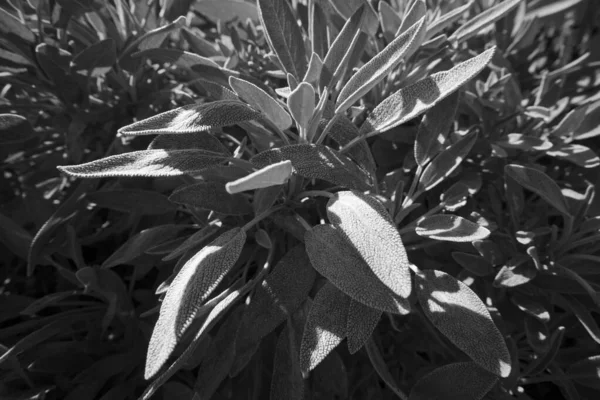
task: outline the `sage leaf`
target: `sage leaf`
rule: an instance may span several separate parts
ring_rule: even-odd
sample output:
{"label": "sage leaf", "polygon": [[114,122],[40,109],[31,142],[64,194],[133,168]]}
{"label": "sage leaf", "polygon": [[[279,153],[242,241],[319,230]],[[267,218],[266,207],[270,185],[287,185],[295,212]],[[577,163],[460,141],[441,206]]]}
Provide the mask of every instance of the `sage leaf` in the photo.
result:
{"label": "sage leaf", "polygon": [[35,136],[35,132],[31,124],[28,119],[20,115],[14,114],[0,114],[0,144],[23,142]]}
{"label": "sage leaf", "polygon": [[404,33],[399,36],[389,44],[379,53],[363,66],[352,76],[339,93],[336,104],[335,114],[342,113],[376,85],[390,73],[402,60],[406,60],[416,51],[423,41],[425,34],[425,19],[422,18]]}
{"label": "sage leaf", "polygon": [[193,149],[204,150],[208,152],[212,152],[225,155],[230,155],[230,154],[226,147],[213,135],[207,132],[195,132],[193,133],[183,133],[175,135],[159,135],[155,138],[153,140],[148,147],[148,150],[160,149],[169,150],[180,150]]}
{"label": "sage leaf", "polygon": [[559,186],[549,177],[544,173],[536,169],[514,164],[506,165],[504,169],[505,174],[511,178],[524,188],[533,192],[538,195],[564,215],[570,215],[567,202]]}
{"label": "sage leaf", "polygon": [[[311,84],[311,86],[319,83],[319,78],[320,78],[323,65],[323,62],[320,57],[317,53],[313,52],[311,56],[306,74],[303,79],[304,82]],[[314,86],[313,89],[314,92]]]}
{"label": "sage leaf", "polygon": [[573,313],[582,325],[586,330],[591,338],[597,343],[600,344],[600,328],[597,323],[594,317],[585,305],[580,302],[575,296],[567,294],[563,294],[564,302],[567,306]]}
{"label": "sage leaf", "polygon": [[181,31],[181,35],[184,39],[189,45],[191,51],[203,57],[208,57],[220,56],[224,55],[220,51],[216,49],[213,43],[209,41],[199,34],[199,31],[184,27]]}
{"label": "sage leaf", "polygon": [[229,193],[226,189],[226,187],[223,183],[215,182],[207,182],[205,181],[181,187],[174,191],[169,198],[170,201],[180,204],[184,204],[203,209],[210,210],[227,215],[243,215],[253,213],[253,209],[247,198],[242,195]]}
{"label": "sage leaf", "polygon": [[356,191],[342,191],[335,194],[329,201],[327,205],[327,214],[330,221],[335,228],[343,233],[352,246],[356,249],[378,279],[396,294],[400,298],[408,298],[411,292],[411,281],[408,258],[401,237],[385,207],[373,197]]}
{"label": "sage leaf", "polygon": [[475,362],[488,371],[498,376],[506,377],[510,374],[511,366],[510,355],[503,337],[494,323],[488,310],[482,301],[468,286],[442,271],[430,270],[424,270],[416,274],[417,296],[425,314],[437,329],[442,333],[454,344],[468,355]]}
{"label": "sage leaf", "polygon": [[292,120],[290,116],[285,110],[280,103],[268,94],[262,89],[250,82],[232,76],[229,79],[229,83],[231,87],[241,99],[252,105],[256,109],[261,111],[267,118],[279,128],[283,130],[289,128],[292,124]]}
{"label": "sage leaf", "polygon": [[231,194],[239,193],[245,191],[264,188],[272,186],[282,185],[284,183],[289,179],[293,172],[292,163],[288,160],[269,165],[268,165],[246,176],[225,184],[226,191]]}
{"label": "sage leaf", "polygon": [[388,43],[392,41],[395,38],[396,34],[402,23],[402,20],[395,10],[385,1],[380,1],[378,5],[378,11],[379,19],[382,30],[384,37]]}
{"label": "sage leaf", "polygon": [[467,135],[457,142],[450,146],[435,157],[424,169],[419,179],[418,190],[421,193],[430,190],[436,186],[449,176],[462,162],[468,154],[475,143],[477,139],[477,131]]}
{"label": "sage leaf", "polygon": [[172,282],[162,303],[158,320],[154,328],[149,344],[144,377],[148,379],[156,375],[167,360],[184,333],[193,321],[200,308],[238,259],[246,239],[245,231],[239,228],[234,228],[224,233],[187,261]]}
{"label": "sage leaf", "polygon": [[276,149],[267,150],[255,156],[250,160],[258,169],[276,163],[287,160],[291,161],[293,167],[297,174],[307,178],[316,179],[321,179],[345,187],[363,190],[368,190],[371,184],[368,174],[351,160],[338,152],[326,146],[311,144],[297,144],[280,147]]}
{"label": "sage leaf", "polygon": [[290,73],[300,81],[305,75],[307,67],[307,59],[302,32],[297,23],[296,18],[288,2],[277,0],[258,0],[259,17],[265,31],[265,35],[270,48],[277,56],[286,72]]}
{"label": "sage leaf", "polygon": [[[403,315],[408,313],[410,309],[408,301],[394,293],[373,271],[359,250],[355,248],[342,231],[330,225],[318,225],[305,233],[305,241],[306,249],[313,267],[339,289],[353,299],[373,308],[383,311]],[[402,275],[402,272],[391,271],[397,275]],[[377,243],[380,248],[384,243]],[[398,264],[394,264],[394,268],[398,268]],[[392,264],[391,260],[387,264]]]}
{"label": "sage leaf", "polygon": [[420,124],[417,134],[414,147],[414,153],[415,159],[418,165],[423,167],[440,152],[446,140],[449,131],[453,123],[458,106],[460,93],[456,92],[441,101],[427,112]]}
{"label": "sage leaf", "polygon": [[403,17],[401,25],[396,32],[396,36],[400,36],[412,27],[419,21],[424,20],[425,16],[426,18],[427,8],[426,4],[424,0],[414,0],[411,6]]}
{"label": "sage leaf", "polygon": [[455,400],[481,400],[492,388],[499,378],[472,362],[463,362],[450,364],[437,368],[420,379],[416,382],[411,391],[408,400],[429,400],[434,399]]}
{"label": "sage leaf", "polygon": [[491,60],[495,51],[495,47],[457,65],[450,70],[436,73],[431,76],[399,90],[388,97],[377,106],[361,127],[361,133],[366,134],[373,131],[382,132],[402,124],[414,118],[432,108],[439,102],[454,92],[482,71]]}
{"label": "sage leaf", "polygon": [[371,36],[375,36],[379,26],[377,13],[375,11],[367,0],[330,0],[334,8],[340,15],[346,19],[349,19],[356,11],[362,7],[365,9],[365,16],[363,21],[361,24],[361,28],[363,32]]}
{"label": "sage leaf", "polygon": [[468,21],[462,25],[454,32],[450,38],[451,42],[453,39],[459,43],[465,41],[478,33],[483,29],[493,24],[497,21],[505,16],[521,3],[523,0],[506,0],[489,8]]}
{"label": "sage leaf", "polygon": [[82,178],[128,177],[156,177],[179,176],[200,171],[209,167],[221,164],[226,160],[226,156],[200,150],[167,150],[157,149],[136,151],[108,157],[82,164],[69,166],[57,166],[59,170],[71,176]]}
{"label": "sage leaf", "polygon": [[71,71],[87,76],[94,77],[102,76],[111,70],[117,58],[116,44],[114,40],[109,38],[95,43],[78,53],[72,60],[70,66]]}
{"label": "sage leaf", "polygon": [[301,131],[306,131],[315,110],[315,91],[312,85],[303,81],[292,91],[287,99],[288,108],[296,124]]}
{"label": "sage leaf", "polygon": [[300,350],[300,365],[303,375],[305,375],[312,370],[332,351],[336,348],[346,336],[346,322],[350,298],[340,291],[332,284],[326,283],[319,291],[315,297],[309,312],[303,334]]}
{"label": "sage leaf", "polygon": [[370,338],[378,323],[382,315],[382,311],[374,309],[354,300],[350,300],[348,311],[346,333],[347,331],[347,341],[350,354],[354,354],[364,346]]}
{"label": "sage leaf", "polygon": [[446,28],[451,26],[461,18],[470,8],[473,4],[475,0],[468,0],[467,3],[461,6],[457,7],[451,11],[439,17],[432,21],[428,27],[426,37],[426,41],[434,37],[440,33]]}
{"label": "sage leaf", "polygon": [[304,302],[313,284],[315,277],[315,273],[311,266],[303,245],[298,245],[284,255],[276,265],[274,271],[257,288],[245,313],[238,332],[236,342],[237,353],[241,354],[253,348],[268,334],[273,331]]}
{"label": "sage leaf", "polygon": [[328,18],[325,9],[330,7],[328,3],[316,2],[310,2],[308,5],[310,15],[309,16],[309,37],[311,45],[311,50],[315,53],[322,59],[324,58],[329,48],[328,27]]}
{"label": "sage leaf", "polygon": [[474,275],[481,277],[488,276],[494,273],[494,269],[492,264],[484,258],[482,256],[468,253],[460,252],[453,252],[451,255],[454,260],[462,267]]}
{"label": "sage leaf", "polygon": [[419,236],[427,237],[432,239],[456,242],[470,242],[487,238],[491,232],[486,228],[457,215],[444,214],[436,215],[427,216],[418,222],[415,231]]}
{"label": "sage leaf", "polygon": [[517,133],[510,133],[504,139],[494,142],[498,145],[504,148],[517,149],[527,151],[546,151],[553,147],[553,143],[547,140],[535,137]]}
{"label": "sage leaf", "polygon": [[118,130],[118,134],[125,135],[176,134],[202,132],[259,118],[260,113],[249,106],[239,101],[231,100],[222,100],[203,104],[194,104],[185,106],[159,114],[123,127]]}
{"label": "sage leaf", "polygon": [[226,22],[236,19],[243,22],[249,19],[255,22],[259,21],[257,5],[252,2],[250,2],[235,0],[203,0],[193,2],[193,9],[205,16],[215,24],[219,21]]}
{"label": "sage leaf", "polygon": [[600,158],[593,150],[586,146],[571,143],[563,145],[546,152],[548,156],[554,157],[569,161],[584,168],[597,168],[600,164]]}

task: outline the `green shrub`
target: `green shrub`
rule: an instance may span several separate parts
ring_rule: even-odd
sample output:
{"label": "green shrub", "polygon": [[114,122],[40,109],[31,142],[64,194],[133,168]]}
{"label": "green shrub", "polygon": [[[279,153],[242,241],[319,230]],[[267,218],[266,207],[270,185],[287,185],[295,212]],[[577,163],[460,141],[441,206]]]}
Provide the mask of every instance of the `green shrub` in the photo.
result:
{"label": "green shrub", "polygon": [[[506,1],[224,0],[95,3],[63,1],[15,4],[0,9],[5,83],[0,139],[7,144],[5,168],[17,183],[11,202],[21,217],[2,216],[2,242],[11,252],[5,311],[0,312],[3,378],[0,393],[17,398],[283,398],[519,399],[542,398],[554,390],[570,400],[598,396],[599,224],[595,187],[600,159],[595,152],[599,111],[593,43],[599,42],[592,1]],[[25,215],[37,202],[48,207],[44,218]]]}

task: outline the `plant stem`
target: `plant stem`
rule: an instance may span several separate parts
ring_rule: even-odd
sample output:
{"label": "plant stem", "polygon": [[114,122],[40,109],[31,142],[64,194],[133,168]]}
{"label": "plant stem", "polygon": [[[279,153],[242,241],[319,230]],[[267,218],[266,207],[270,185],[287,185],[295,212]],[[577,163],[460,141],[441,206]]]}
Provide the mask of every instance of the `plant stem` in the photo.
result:
{"label": "plant stem", "polygon": [[259,222],[266,218],[272,214],[284,208],[283,206],[277,206],[267,210],[254,218],[242,227],[243,230],[247,232],[250,229]]}

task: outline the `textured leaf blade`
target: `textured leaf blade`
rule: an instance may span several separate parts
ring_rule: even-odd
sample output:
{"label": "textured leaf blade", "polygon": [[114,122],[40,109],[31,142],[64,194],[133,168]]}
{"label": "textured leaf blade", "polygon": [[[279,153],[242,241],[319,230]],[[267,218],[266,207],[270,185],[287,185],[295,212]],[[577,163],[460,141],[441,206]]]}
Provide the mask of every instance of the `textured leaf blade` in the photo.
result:
{"label": "textured leaf blade", "polygon": [[444,214],[428,216],[418,222],[415,232],[421,236],[439,240],[458,242],[471,242],[477,240],[482,240],[486,238],[490,235],[490,231],[486,228],[457,215]]}
{"label": "textured leaf blade", "polygon": [[568,205],[560,188],[553,180],[544,173],[535,169],[515,164],[505,165],[505,174],[527,189],[537,194],[560,212],[569,216],[569,210]]}
{"label": "textured leaf blade", "polygon": [[350,300],[348,311],[347,324],[347,337],[348,347],[350,354],[354,354],[364,346],[370,338],[378,323],[383,313],[381,310],[374,309],[354,300]]}
{"label": "textured leaf blade", "polygon": [[315,91],[312,85],[302,81],[290,94],[287,100],[288,108],[297,125],[301,129],[306,130],[313,115],[315,108]]}
{"label": "textured leaf blade", "polygon": [[430,190],[447,178],[460,164],[468,154],[475,143],[477,139],[477,132],[468,135],[446,149],[433,159],[430,164],[425,167],[422,174],[419,179],[418,190],[422,192]]}
{"label": "textured leaf blade", "polygon": [[340,291],[332,284],[326,283],[319,291],[315,297],[308,315],[300,349],[300,366],[304,375],[312,370],[332,351],[337,347],[346,336],[346,324],[348,309],[350,298]]}
{"label": "textured leaf blade", "polygon": [[62,172],[74,177],[83,178],[126,177],[156,177],[179,176],[200,171],[209,167],[218,165],[226,161],[226,156],[199,150],[165,150],[158,149],[152,150],[136,151],[108,157],[79,165],[56,167]]}
{"label": "textured leaf blade", "polygon": [[219,154],[228,155],[230,154],[226,147],[214,136],[207,132],[197,132],[193,133],[182,133],[175,135],[159,135],[148,145],[148,150],[160,149],[169,150],[177,150],[196,149]]}
{"label": "textured leaf blade", "polygon": [[98,42],[88,47],[76,55],[71,62],[70,69],[75,72],[87,76],[96,77],[104,75],[111,70],[117,58],[116,45],[115,41],[109,38]]}
{"label": "textured leaf blade", "polygon": [[162,303],[159,317],[152,334],[149,345],[145,373],[146,380],[153,377],[161,368],[170,356],[177,343],[193,321],[201,305],[218,285],[238,259],[246,239],[246,233],[241,228],[235,228],[224,233],[188,260],[172,282]]}
{"label": "textured leaf blade", "polygon": [[217,182],[200,182],[179,188],[173,192],[169,198],[172,202],[189,205],[229,215],[244,215],[253,213],[253,209],[249,201],[244,196],[228,192],[224,184]]}
{"label": "textured leaf blade", "polygon": [[425,314],[437,329],[441,332],[454,344],[463,351],[474,361],[488,371],[498,376],[506,377],[510,374],[511,366],[510,356],[504,339],[494,323],[489,312],[483,302],[468,286],[442,271],[430,270],[425,270],[416,275],[417,291],[417,296]]}
{"label": "textured leaf blade", "polygon": [[459,104],[459,93],[455,92],[446,98],[442,100],[427,112],[420,125],[416,137],[414,149],[414,154],[417,164],[423,167],[440,152],[446,140],[448,132],[453,124],[455,115]]}
{"label": "textured leaf blade", "polygon": [[389,74],[401,61],[410,57],[418,48],[424,39],[426,30],[425,19],[423,17],[409,29],[394,40],[353,75],[342,89],[337,100],[336,114],[344,112],[361,97],[370,90]]}
{"label": "textured leaf blade", "polygon": [[306,249],[313,267],[339,289],[355,300],[375,309],[397,314],[407,314],[410,309],[408,301],[397,295],[376,276],[362,256],[351,244],[342,232],[330,225],[318,225],[305,234]]}
{"label": "textured leaf blade", "polygon": [[29,120],[20,115],[14,114],[0,114],[0,144],[23,142],[35,136],[35,132]]}
{"label": "textured leaf blade", "polygon": [[229,83],[232,89],[236,92],[238,96],[258,110],[259,110],[272,122],[279,128],[283,130],[289,128],[292,124],[292,120],[290,116],[285,110],[280,103],[273,98],[262,89],[250,82],[232,76],[229,79]]}
{"label": "textured leaf blade", "polygon": [[376,33],[379,26],[378,21],[378,15],[367,0],[330,0],[334,8],[340,15],[346,19],[348,19],[358,10],[363,6],[365,10],[365,18],[361,24],[361,28],[363,32],[371,36],[375,36]]}
{"label": "textured leaf blade", "polygon": [[494,23],[505,16],[521,3],[523,0],[505,0],[486,10],[476,16],[465,23],[454,32],[450,39],[459,42],[464,41],[477,34],[478,32]]}
{"label": "textured leaf blade", "polygon": [[302,33],[288,2],[276,0],[258,0],[259,16],[266,33],[266,37],[270,47],[279,59],[286,72],[290,73],[299,80],[303,78],[306,72],[307,64],[307,58]]}
{"label": "textured leaf blade", "polygon": [[465,61],[446,71],[440,72],[397,91],[380,103],[373,111],[361,128],[361,133],[365,134],[372,131],[377,131],[381,132],[390,129],[406,122],[429,110],[442,100],[454,92],[482,71],[490,61],[496,49],[492,48],[477,56]]}
{"label": "textured leaf blade", "polygon": [[409,28],[413,27],[417,22],[425,17],[427,12],[427,8],[426,4],[424,0],[415,0],[404,16],[401,25],[397,31],[395,36],[399,36],[406,32]]}
{"label": "textured leaf blade", "polygon": [[244,177],[232,182],[226,183],[226,191],[231,194],[239,193],[245,191],[280,185],[286,182],[292,174],[293,170],[291,161],[288,160],[266,166]]}
{"label": "textured leaf blade", "polygon": [[473,4],[475,0],[469,0],[466,4],[462,5],[434,20],[428,27],[426,38],[426,40],[430,39],[434,37],[448,27],[452,25],[459,20],[462,16]]}
{"label": "textured leaf blade", "polygon": [[413,386],[408,400],[429,400],[433,399],[456,400],[481,400],[491,390],[498,380],[498,377],[482,368],[476,364],[471,362],[462,362],[450,364],[437,368],[423,377]]}
{"label": "textured leaf blade", "polygon": [[231,100],[223,100],[202,104],[194,104],[185,106],[159,114],[123,127],[118,130],[119,135],[177,134],[186,133],[205,132],[217,128],[257,119],[260,117],[260,113],[249,106],[239,101]]}
{"label": "textured leaf blade", "polygon": [[291,161],[295,171],[300,175],[307,178],[320,179],[345,187],[366,190],[371,186],[368,174],[347,157],[326,146],[310,144],[287,145],[277,149],[267,150],[253,157],[251,161],[256,167],[261,168],[271,164],[287,160]]}
{"label": "textured leaf blade", "polygon": [[408,258],[400,236],[389,214],[383,205],[373,197],[356,191],[342,191],[335,194],[329,201],[327,207],[328,218],[334,227],[343,233],[349,242],[358,252],[379,280],[401,298],[408,298],[411,292],[411,281]]}

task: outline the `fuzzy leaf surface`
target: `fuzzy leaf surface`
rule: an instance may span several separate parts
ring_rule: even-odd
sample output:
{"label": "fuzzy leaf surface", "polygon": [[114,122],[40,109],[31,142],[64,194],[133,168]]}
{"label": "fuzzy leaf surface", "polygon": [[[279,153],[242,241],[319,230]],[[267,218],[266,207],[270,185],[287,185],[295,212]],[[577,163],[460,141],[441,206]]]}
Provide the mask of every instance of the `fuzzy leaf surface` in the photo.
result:
{"label": "fuzzy leaf surface", "polygon": [[378,323],[383,313],[382,311],[367,306],[357,301],[351,299],[348,310],[347,323],[347,341],[350,354],[354,354],[364,346],[370,338]]}
{"label": "fuzzy leaf surface", "polygon": [[569,208],[565,198],[556,182],[544,173],[536,169],[515,164],[511,164],[504,167],[505,174],[513,179],[520,185],[538,195],[563,214],[569,215]]}
{"label": "fuzzy leaf surface", "polygon": [[298,127],[306,130],[315,110],[315,91],[312,85],[302,81],[290,94],[287,100],[288,108]]}
{"label": "fuzzy leaf surface", "polygon": [[226,147],[214,136],[207,132],[195,132],[193,133],[183,133],[175,135],[159,135],[148,145],[148,150],[160,149],[169,150],[177,150],[196,149],[226,155],[230,154]]}
{"label": "fuzzy leaf surface", "polygon": [[252,213],[253,209],[249,201],[242,195],[229,193],[223,183],[202,181],[195,184],[189,185],[179,188],[173,192],[169,198],[173,202],[188,205],[229,215],[243,215]]}
{"label": "fuzzy leaf surface", "polygon": [[165,363],[184,333],[191,324],[200,308],[238,259],[246,239],[246,233],[241,228],[234,228],[224,233],[189,259],[184,265],[171,284],[162,303],[158,320],[155,326],[150,340],[147,357],[145,373],[146,380],[153,377]]}
{"label": "fuzzy leaf surface", "polygon": [[280,185],[286,182],[293,173],[292,163],[288,160],[281,162],[265,166],[259,170],[237,180],[226,184],[226,191],[231,194],[239,193],[245,191]]}
{"label": "fuzzy leaf surface", "polygon": [[438,240],[457,242],[471,242],[477,240],[482,240],[486,238],[490,235],[490,231],[486,228],[457,215],[443,214],[428,216],[418,222],[415,232],[420,236]]}
{"label": "fuzzy leaf surface", "polygon": [[469,20],[458,28],[453,34],[450,39],[458,42],[462,42],[477,34],[478,32],[494,23],[505,16],[521,3],[524,0],[505,0],[486,10]]}
{"label": "fuzzy leaf surface", "polygon": [[406,32],[409,28],[413,27],[417,22],[425,17],[427,12],[427,8],[426,4],[424,0],[415,0],[404,16],[401,25],[396,32],[396,36],[399,36]]}
{"label": "fuzzy leaf surface", "polygon": [[506,377],[510,374],[511,366],[510,355],[503,337],[494,323],[488,310],[480,298],[465,284],[442,271],[430,270],[423,270],[420,274],[416,274],[417,296],[425,314],[437,329],[442,333],[454,344],[468,355],[475,362],[488,371],[498,376]]}

